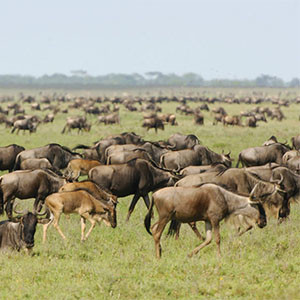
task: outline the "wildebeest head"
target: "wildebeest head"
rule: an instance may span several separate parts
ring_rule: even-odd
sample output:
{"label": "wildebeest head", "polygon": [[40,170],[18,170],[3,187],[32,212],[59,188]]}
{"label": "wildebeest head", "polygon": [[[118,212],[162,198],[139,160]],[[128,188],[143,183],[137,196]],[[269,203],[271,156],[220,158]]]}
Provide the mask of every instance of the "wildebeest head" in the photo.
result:
{"label": "wildebeest head", "polygon": [[256,184],[252,190],[250,194],[250,198],[252,201],[256,201],[266,205],[270,210],[272,214],[279,218],[285,218],[289,215],[290,211],[289,206],[289,202],[287,198],[287,193],[283,189],[281,185],[283,178],[281,178],[279,182],[275,183],[269,183],[261,181]]}
{"label": "wildebeest head", "polygon": [[230,151],[226,154],[223,153],[221,154],[222,158],[221,164],[222,162],[225,166],[230,168],[232,164],[232,161],[235,160],[230,157],[231,151]]}
{"label": "wildebeest head", "polygon": [[113,228],[115,228],[117,225],[117,217],[116,206],[118,202],[114,202],[110,200],[105,206],[103,203],[103,208],[105,212],[104,214],[99,215],[99,217],[98,221],[103,220],[104,224]]}
{"label": "wildebeest head", "polygon": [[264,228],[267,224],[267,220],[265,211],[261,203],[257,203],[255,204],[251,203],[250,205],[253,207],[256,207],[258,210],[259,215],[257,219],[257,224],[259,228]]}
{"label": "wildebeest head", "polygon": [[44,224],[49,222],[50,220],[45,218],[41,219],[38,218],[37,215],[30,212],[26,212],[24,215],[16,217],[11,219],[11,221],[15,223],[19,223],[21,227],[20,235],[22,235],[20,237],[24,244],[27,249],[30,249],[34,247],[34,236],[36,231],[36,227],[38,223]]}

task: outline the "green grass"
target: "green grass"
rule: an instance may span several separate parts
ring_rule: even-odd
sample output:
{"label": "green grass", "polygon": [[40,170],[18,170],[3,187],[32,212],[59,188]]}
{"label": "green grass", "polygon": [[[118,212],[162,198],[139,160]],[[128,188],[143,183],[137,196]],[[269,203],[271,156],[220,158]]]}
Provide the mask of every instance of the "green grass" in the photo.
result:
{"label": "green grass", "polygon": [[[80,221],[77,215],[71,216],[70,220],[62,217],[60,225],[68,239],[65,243],[53,227],[49,227],[47,243],[42,245],[42,229],[40,225],[37,230],[33,256],[12,252],[0,254],[1,299],[158,299],[299,299],[300,291],[299,283],[300,277],[299,251],[300,239],[300,210],[298,204],[292,204],[290,220],[278,226],[274,219],[263,229],[258,228],[240,237],[236,236],[230,224],[221,224],[221,243],[222,259],[217,258],[216,246],[214,242],[192,258],[188,258],[187,254],[200,243],[187,225],[183,225],[179,241],[163,236],[162,241],[163,252],[161,261],[155,258],[153,238],[144,230],[143,221],[146,211],[143,201],[139,201],[130,221],[126,224],[125,220],[131,197],[119,198],[118,211],[118,225],[116,229],[107,228],[103,224],[96,227],[86,242],[80,243]],[[166,126],[165,131],[161,131],[156,135],[152,129],[148,132],[141,127],[142,113],[131,113],[121,110],[121,125],[113,126],[93,126],[91,132],[78,135],[74,132],[67,135],[59,134],[65,123],[66,115],[58,114],[53,124],[41,125],[35,134],[13,135],[1,125],[1,146],[17,143],[29,148],[40,146],[52,142],[57,142],[70,147],[80,143],[89,144],[105,136],[126,131],[134,131],[148,140],[167,139],[172,133],[179,132],[196,134],[205,145],[218,152],[231,150],[235,160],[240,151],[245,148],[260,145],[272,135],[276,135],[280,141],[290,140],[292,136],[300,133],[298,117],[300,113],[300,105],[293,105],[282,109],[287,117],[283,122],[271,121],[254,129],[217,126],[212,126],[212,114],[205,112],[205,125],[201,127],[193,124],[192,117],[177,115],[179,126],[175,127]],[[250,105],[223,105],[230,114],[249,109]],[[175,112],[176,103],[162,104],[163,112]],[[32,207],[32,200],[24,200],[22,206]],[[90,91],[94,95],[102,95],[104,91]],[[2,94],[17,93],[17,91],[2,91]],[[203,224],[198,223],[199,230],[203,233]],[[73,110],[68,115],[76,115],[77,111]],[[96,117],[90,117],[91,122],[95,122]],[[118,95],[122,91],[110,91]],[[136,94],[145,92],[134,90]],[[72,91],[79,94],[84,91]],[[27,112],[31,113],[27,105]]]}

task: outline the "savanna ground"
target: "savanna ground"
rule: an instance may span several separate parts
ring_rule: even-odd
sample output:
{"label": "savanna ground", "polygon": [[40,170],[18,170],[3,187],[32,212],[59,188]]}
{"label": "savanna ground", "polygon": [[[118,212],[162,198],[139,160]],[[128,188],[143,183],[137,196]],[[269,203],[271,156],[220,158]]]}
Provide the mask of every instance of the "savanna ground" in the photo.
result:
{"label": "savanna ground", "polygon": [[[272,219],[264,229],[255,229],[238,238],[230,224],[221,224],[221,241],[222,259],[217,259],[215,242],[190,259],[186,255],[200,243],[187,225],[183,226],[179,241],[163,236],[162,241],[163,252],[161,261],[155,258],[153,238],[144,229],[143,220],[147,211],[143,201],[139,201],[130,221],[126,224],[125,219],[131,196],[119,199],[118,209],[118,225],[116,229],[107,228],[103,224],[96,227],[87,241],[80,244],[80,218],[74,214],[69,221],[63,215],[60,225],[68,239],[65,243],[53,227],[48,230],[48,239],[46,245],[42,244],[42,227],[37,229],[33,256],[27,256],[23,253],[4,253],[0,254],[1,299],[170,299],[300,299],[300,257],[299,253],[300,211],[299,204],[292,204],[290,220],[278,226]],[[191,117],[176,114],[179,126],[173,127],[167,125],[164,131],[160,131],[156,135],[152,129],[148,132],[141,127],[142,112],[126,112],[122,106],[120,111],[121,125],[93,125],[91,132],[78,135],[76,131],[65,135],[60,133],[65,123],[66,115],[59,113],[53,123],[39,126],[36,134],[10,134],[10,130],[1,125],[1,146],[16,143],[22,145],[27,149],[55,142],[71,147],[80,144],[90,144],[108,135],[129,131],[133,131],[143,136],[145,140],[155,140],[166,139],[172,134],[178,132],[197,135],[203,144],[217,152],[230,151],[236,163],[238,153],[245,148],[260,145],[273,134],[283,142],[300,133],[299,123],[300,105],[293,104],[282,109],[287,118],[284,122],[272,121],[260,123],[258,128],[212,126],[212,114],[205,111],[205,126],[195,126]],[[203,93],[204,89],[156,89],[140,90],[127,90],[127,94],[146,95],[156,95],[160,92],[178,95]],[[122,95],[123,90],[99,90],[89,91],[76,90],[67,92],[72,95],[98,96],[109,95]],[[258,90],[269,95],[277,95],[281,93],[282,98],[291,98],[300,95],[300,90]],[[254,105],[221,104],[231,115],[250,108]],[[207,95],[221,93],[250,94],[251,90],[207,90]],[[178,103],[162,103],[163,112],[174,112]],[[0,95],[18,94],[21,90],[0,90]],[[32,201],[22,201],[22,206],[31,208]],[[38,94],[39,90],[26,91],[22,90],[25,94]],[[77,111],[71,110],[68,115],[78,115]],[[97,117],[88,117],[93,124]],[[203,233],[203,224],[199,223],[198,227]],[[45,95],[54,92],[44,90]],[[193,108],[199,103],[190,103]],[[27,113],[36,113],[30,111],[27,104]],[[45,115],[49,111],[37,113]],[[213,104],[211,108],[220,104]]]}

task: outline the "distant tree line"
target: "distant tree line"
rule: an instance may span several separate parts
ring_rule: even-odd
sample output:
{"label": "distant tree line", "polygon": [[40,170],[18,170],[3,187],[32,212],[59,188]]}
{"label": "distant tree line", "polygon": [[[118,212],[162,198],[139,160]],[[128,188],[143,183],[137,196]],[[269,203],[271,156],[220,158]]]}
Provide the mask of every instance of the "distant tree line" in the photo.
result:
{"label": "distant tree line", "polygon": [[160,72],[149,72],[142,75],[137,73],[129,74],[121,74],[114,73],[101,76],[91,76],[83,71],[73,71],[71,76],[58,73],[50,75],[45,75],[38,77],[23,75],[0,75],[0,87],[52,87],[56,88],[61,87],[79,88],[90,87],[132,87],[155,86],[177,86],[206,87],[269,87],[273,88],[292,87],[300,87],[300,78],[295,78],[288,82],[283,81],[282,79],[277,77],[263,74],[253,80],[245,79],[218,79],[206,80],[201,76],[195,73],[186,73],[182,75],[178,75],[173,73],[169,74],[164,74]]}

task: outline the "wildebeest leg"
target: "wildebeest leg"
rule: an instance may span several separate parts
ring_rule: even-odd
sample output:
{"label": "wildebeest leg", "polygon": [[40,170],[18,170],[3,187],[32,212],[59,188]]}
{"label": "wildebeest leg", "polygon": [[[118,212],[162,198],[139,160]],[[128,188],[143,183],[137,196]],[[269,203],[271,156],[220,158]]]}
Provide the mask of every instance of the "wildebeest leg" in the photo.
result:
{"label": "wildebeest leg", "polygon": [[206,237],[204,242],[197,247],[190,253],[190,257],[196,254],[203,248],[209,244],[211,243],[212,237],[212,224],[208,221],[206,221],[205,224]]}
{"label": "wildebeest leg", "polygon": [[159,258],[161,257],[161,253],[162,249],[160,243],[161,236],[164,229],[170,219],[165,217],[166,218],[159,219],[159,221],[154,224],[153,225],[151,229],[154,240],[155,245],[156,257]]}
{"label": "wildebeest leg", "polygon": [[50,215],[50,221],[46,224],[43,225],[43,243],[47,242],[46,241],[47,230],[48,228],[52,223],[54,219],[54,216],[51,212]]}
{"label": "wildebeest leg", "polygon": [[126,221],[129,221],[129,219],[131,215],[131,214],[133,211],[137,202],[140,197],[140,195],[139,194],[135,194],[131,202],[128,212],[127,216]]}
{"label": "wildebeest leg", "polygon": [[8,218],[11,219],[12,217],[13,200],[14,199],[9,199],[6,201],[6,205],[5,210]]}
{"label": "wildebeest leg", "polygon": [[188,223],[188,224],[196,235],[200,240],[204,240],[204,237],[201,235],[196,226],[196,222],[191,222],[193,223]]}
{"label": "wildebeest leg", "polygon": [[86,225],[86,220],[85,218],[81,216],[81,241],[84,241],[85,240],[84,233]]}
{"label": "wildebeest leg", "polygon": [[218,256],[221,257],[220,244],[220,236],[219,227],[219,223],[215,223],[217,224],[213,224],[213,228],[215,241],[217,245]]}
{"label": "wildebeest leg", "polygon": [[54,213],[54,221],[53,225],[57,230],[63,239],[65,240],[66,238],[65,236],[61,230],[58,224],[59,222],[60,217],[61,213],[62,212],[57,212],[59,213]]}
{"label": "wildebeest leg", "polygon": [[149,209],[150,203],[148,194],[147,194],[143,196],[143,199],[147,208],[148,209]]}
{"label": "wildebeest leg", "polygon": [[96,220],[94,220],[90,214],[86,213],[86,219],[88,219],[91,224],[91,226],[86,235],[84,238],[85,241],[87,239],[94,228],[96,224]]}

